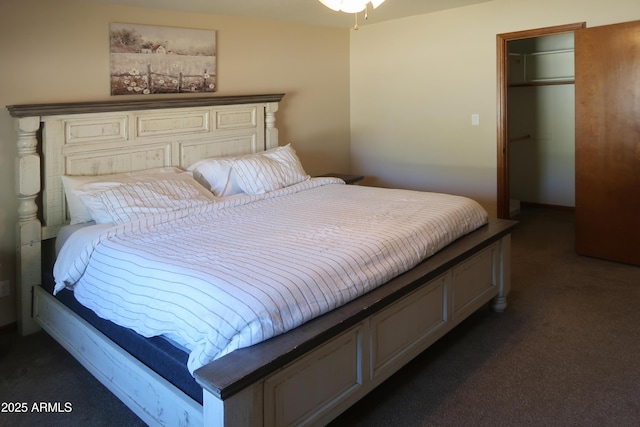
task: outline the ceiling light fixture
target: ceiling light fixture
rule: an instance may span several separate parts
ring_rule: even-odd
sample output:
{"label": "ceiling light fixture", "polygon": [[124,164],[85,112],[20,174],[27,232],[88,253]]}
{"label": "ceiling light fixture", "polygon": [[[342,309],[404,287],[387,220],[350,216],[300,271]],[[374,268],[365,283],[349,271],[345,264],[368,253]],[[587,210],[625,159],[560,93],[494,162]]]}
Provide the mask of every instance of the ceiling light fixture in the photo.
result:
{"label": "ceiling light fixture", "polygon": [[386,0],[318,0],[323,4],[330,9],[347,13],[353,13],[355,16],[355,23],[354,28],[356,31],[359,27],[358,24],[358,13],[364,11],[365,11],[365,19],[368,19],[368,5],[370,2],[374,9],[375,9]]}

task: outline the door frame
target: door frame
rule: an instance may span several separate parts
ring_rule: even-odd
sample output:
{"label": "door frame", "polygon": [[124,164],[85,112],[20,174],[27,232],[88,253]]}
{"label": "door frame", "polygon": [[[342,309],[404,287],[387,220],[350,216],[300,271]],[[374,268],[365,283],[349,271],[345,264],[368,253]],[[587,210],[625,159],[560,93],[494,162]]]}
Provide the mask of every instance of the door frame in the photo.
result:
{"label": "door frame", "polygon": [[508,122],[508,60],[507,43],[510,41],[571,32],[587,27],[585,21],[571,24],[507,33],[497,35],[497,135],[497,218],[509,219],[510,214],[509,169]]}

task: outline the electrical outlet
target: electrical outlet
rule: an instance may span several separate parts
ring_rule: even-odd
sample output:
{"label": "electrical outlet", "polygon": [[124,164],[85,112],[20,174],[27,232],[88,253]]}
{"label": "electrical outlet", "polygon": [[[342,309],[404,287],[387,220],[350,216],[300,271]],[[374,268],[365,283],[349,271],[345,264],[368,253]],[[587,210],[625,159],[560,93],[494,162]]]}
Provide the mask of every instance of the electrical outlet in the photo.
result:
{"label": "electrical outlet", "polygon": [[0,298],[9,296],[11,292],[10,291],[10,282],[9,280],[5,280],[5,281],[0,282]]}

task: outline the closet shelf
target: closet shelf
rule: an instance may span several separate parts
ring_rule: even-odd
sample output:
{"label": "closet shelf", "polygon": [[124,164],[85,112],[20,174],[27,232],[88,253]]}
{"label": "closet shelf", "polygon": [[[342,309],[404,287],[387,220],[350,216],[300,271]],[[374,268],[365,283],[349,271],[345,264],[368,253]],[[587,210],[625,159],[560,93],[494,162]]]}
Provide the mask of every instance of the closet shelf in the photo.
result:
{"label": "closet shelf", "polygon": [[544,81],[534,81],[518,83],[509,83],[509,87],[523,87],[542,86],[559,85],[574,84],[575,80],[571,79],[569,80]]}

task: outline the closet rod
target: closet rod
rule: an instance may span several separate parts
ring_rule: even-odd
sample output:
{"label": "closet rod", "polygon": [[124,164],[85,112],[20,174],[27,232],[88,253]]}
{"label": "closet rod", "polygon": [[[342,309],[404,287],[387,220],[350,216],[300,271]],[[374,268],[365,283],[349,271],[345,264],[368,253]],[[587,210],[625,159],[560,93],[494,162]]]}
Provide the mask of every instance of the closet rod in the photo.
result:
{"label": "closet rod", "polygon": [[508,142],[511,143],[520,141],[528,139],[531,139],[531,135],[524,135],[516,138],[510,139],[509,138]]}

